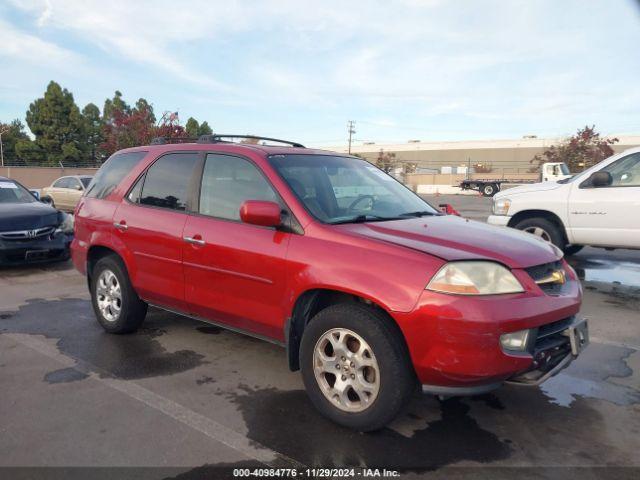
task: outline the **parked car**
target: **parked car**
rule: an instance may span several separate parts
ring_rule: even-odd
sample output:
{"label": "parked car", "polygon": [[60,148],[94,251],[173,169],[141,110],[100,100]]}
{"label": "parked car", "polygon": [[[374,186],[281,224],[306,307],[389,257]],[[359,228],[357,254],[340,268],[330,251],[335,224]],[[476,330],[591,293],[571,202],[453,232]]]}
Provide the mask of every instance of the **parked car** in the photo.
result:
{"label": "parked car", "polygon": [[538,236],[564,250],[566,254],[575,254],[584,246],[612,248],[640,248],[640,148],[633,148],[609,158],[573,177],[556,182],[549,182],[512,188],[501,192],[494,197],[493,214],[488,220],[489,224],[513,227]]}
{"label": "parked car", "polygon": [[48,187],[42,189],[40,194],[41,198],[49,200],[53,207],[66,211],[73,212],[78,202],[91,182],[92,176],[84,175],[68,176],[61,177],[56,180]]}
{"label": "parked car", "polygon": [[223,326],[285,346],[291,370],[300,370],[312,404],[333,421],[361,431],[376,430],[395,418],[419,384],[424,392],[442,395],[469,395],[487,392],[507,381],[536,385],[558,372],[575,358],[588,341],[587,324],[578,317],[582,293],[580,283],[557,247],[525,234],[441,213],[387,174],[362,159],[303,147],[297,143],[281,146],[233,144],[216,135],[202,137],[197,143],[167,144],[162,138],[153,145],[118,151],[101,168],[77,208],[72,257],[78,270],[87,275],[95,316],[107,333],[132,333],[142,324],[149,305]]}
{"label": "parked car", "polygon": [[8,178],[0,177],[0,266],[56,260],[63,260],[69,258],[69,247],[73,233],[73,217],[57,210],[49,205],[39,201],[25,188],[19,183]]}

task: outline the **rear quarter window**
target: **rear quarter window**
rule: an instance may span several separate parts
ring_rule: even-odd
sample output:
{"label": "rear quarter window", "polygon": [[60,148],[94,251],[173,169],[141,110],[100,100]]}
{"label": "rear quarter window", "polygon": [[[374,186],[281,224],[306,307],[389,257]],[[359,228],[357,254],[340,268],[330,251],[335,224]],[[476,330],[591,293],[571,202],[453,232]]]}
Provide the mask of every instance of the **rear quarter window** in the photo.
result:
{"label": "rear quarter window", "polygon": [[147,153],[144,151],[122,153],[112,155],[98,171],[87,189],[86,196],[101,199],[107,197]]}

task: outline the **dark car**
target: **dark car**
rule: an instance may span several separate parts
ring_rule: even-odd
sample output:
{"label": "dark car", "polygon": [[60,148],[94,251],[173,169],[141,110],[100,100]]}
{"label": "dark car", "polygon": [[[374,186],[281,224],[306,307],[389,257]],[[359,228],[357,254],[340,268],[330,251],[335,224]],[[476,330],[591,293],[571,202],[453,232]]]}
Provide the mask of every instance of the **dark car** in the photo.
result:
{"label": "dark car", "polygon": [[10,179],[0,177],[0,265],[7,265],[67,259],[69,255],[69,246],[73,237],[73,217],[57,210],[50,205],[39,201],[35,196],[19,183]]}

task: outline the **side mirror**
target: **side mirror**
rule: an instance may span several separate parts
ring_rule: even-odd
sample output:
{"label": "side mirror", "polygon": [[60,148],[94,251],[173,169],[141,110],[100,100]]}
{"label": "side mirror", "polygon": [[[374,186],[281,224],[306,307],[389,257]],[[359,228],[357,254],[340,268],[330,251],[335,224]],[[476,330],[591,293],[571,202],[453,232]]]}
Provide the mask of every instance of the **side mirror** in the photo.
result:
{"label": "side mirror", "polygon": [[83,189],[84,188],[80,185],[76,185],[75,189],[79,191],[82,191]]}
{"label": "side mirror", "polygon": [[40,201],[41,202],[49,205],[53,205],[53,200],[51,197],[47,196],[44,196],[39,199]]}
{"label": "side mirror", "polygon": [[268,201],[248,200],[240,206],[240,218],[244,223],[268,227],[276,227],[281,225],[281,208],[277,203]]}
{"label": "side mirror", "polygon": [[592,173],[590,179],[591,186],[596,187],[605,187],[609,186],[613,183],[613,179],[610,173],[605,171],[600,171]]}

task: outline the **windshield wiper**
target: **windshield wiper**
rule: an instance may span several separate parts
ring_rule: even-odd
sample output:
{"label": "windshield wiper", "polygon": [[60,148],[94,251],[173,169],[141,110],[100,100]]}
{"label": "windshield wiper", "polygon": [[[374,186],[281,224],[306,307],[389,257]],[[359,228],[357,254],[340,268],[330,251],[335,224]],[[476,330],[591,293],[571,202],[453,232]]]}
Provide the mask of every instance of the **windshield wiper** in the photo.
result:
{"label": "windshield wiper", "polygon": [[415,217],[430,216],[435,215],[437,214],[431,211],[416,211],[414,212],[409,212],[403,213],[398,216],[403,217],[407,217],[407,216],[411,217]]}
{"label": "windshield wiper", "polygon": [[334,221],[329,223],[333,225],[352,223],[360,223],[369,222],[384,221],[397,220],[403,217],[386,217],[375,215],[368,214],[366,215],[360,215],[347,219]]}

